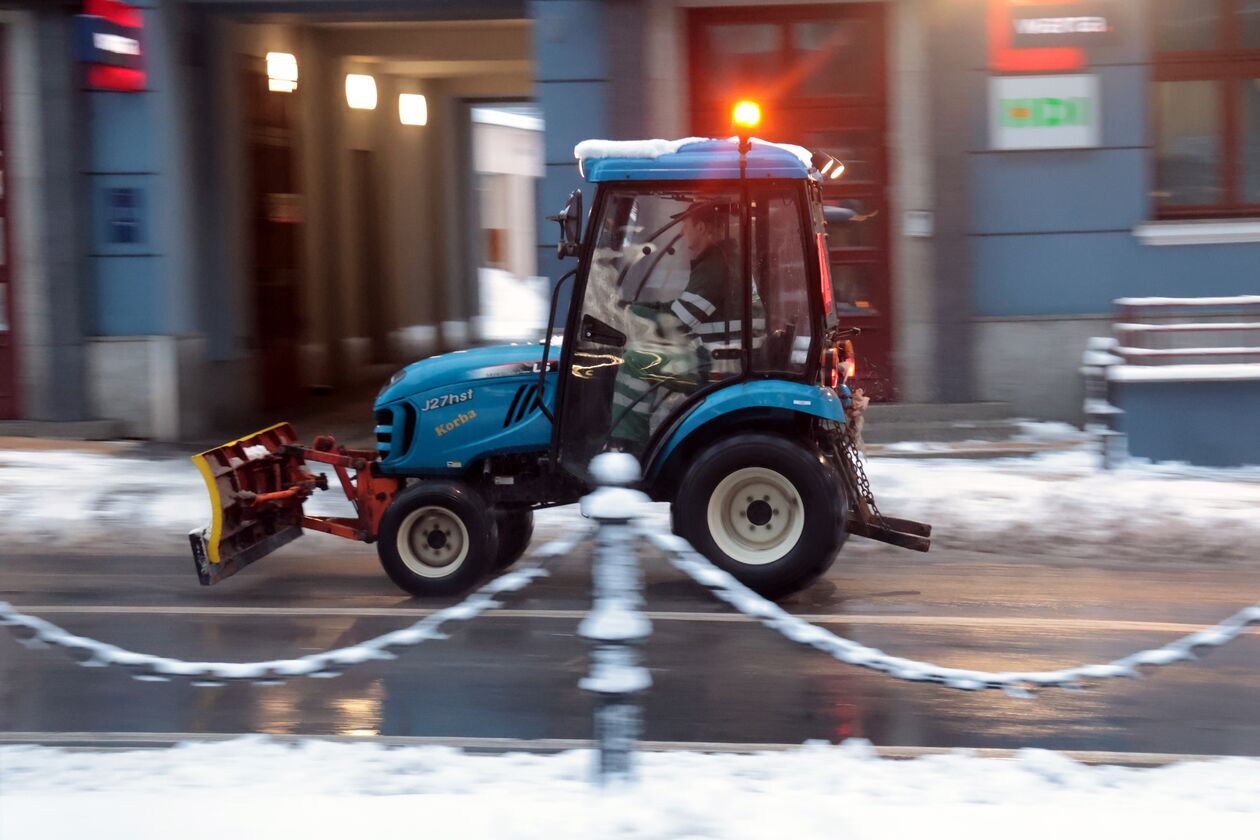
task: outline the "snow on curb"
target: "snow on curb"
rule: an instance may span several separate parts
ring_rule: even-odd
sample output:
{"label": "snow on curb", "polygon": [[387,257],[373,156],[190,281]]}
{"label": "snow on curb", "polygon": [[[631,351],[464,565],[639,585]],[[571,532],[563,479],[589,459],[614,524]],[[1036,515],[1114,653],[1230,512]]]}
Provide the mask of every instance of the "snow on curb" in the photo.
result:
{"label": "snow on curb", "polygon": [[1175,465],[1154,465],[1135,462],[1115,472],[1100,471],[1096,453],[1082,449],[987,461],[871,459],[867,471],[883,512],[934,524],[933,545],[978,551],[1012,553],[1026,552],[1090,560],[1114,558],[1149,559],[1252,560],[1260,526],[1260,469],[1207,470]]}
{"label": "snow on curb", "polygon": [[170,749],[104,753],[75,752],[43,747],[0,747],[0,836],[37,840],[56,837],[129,838],[304,837],[313,840],[348,837],[573,838],[879,838],[919,836],[984,838],[1119,837],[1163,838],[1253,836],[1260,825],[1260,760],[1238,758],[1177,764],[1155,769],[1084,766],[1056,753],[1025,749],[1013,760],[980,758],[962,752],[903,761],[879,759],[865,741],[748,755],[677,752],[640,754],[641,781],[625,788],[603,791],[591,785],[591,753],[472,755],[444,747],[399,747],[307,741],[285,744],[257,736],[216,743],[186,743]]}
{"label": "snow on curb", "polygon": [[[1260,536],[1260,469],[1218,470],[1136,463],[1114,472],[1099,471],[1097,455],[1082,448],[1025,457],[984,460],[871,458],[867,467],[879,506],[888,514],[933,523],[935,546],[1007,554],[1027,553],[1085,560],[1136,559],[1252,560]],[[198,471],[185,459],[150,460],[79,452],[0,451],[0,539],[6,548],[36,551],[45,548],[176,552],[187,550],[185,533],[209,520],[208,502]],[[580,520],[576,506],[540,511],[536,518],[539,540],[568,530]],[[307,506],[312,513],[347,516],[350,507],[336,491],[318,494]],[[668,507],[655,504],[649,514],[652,522],[668,528]],[[309,551],[333,543],[335,538],[314,535],[303,541]],[[876,544],[854,539],[846,550],[884,550]]]}

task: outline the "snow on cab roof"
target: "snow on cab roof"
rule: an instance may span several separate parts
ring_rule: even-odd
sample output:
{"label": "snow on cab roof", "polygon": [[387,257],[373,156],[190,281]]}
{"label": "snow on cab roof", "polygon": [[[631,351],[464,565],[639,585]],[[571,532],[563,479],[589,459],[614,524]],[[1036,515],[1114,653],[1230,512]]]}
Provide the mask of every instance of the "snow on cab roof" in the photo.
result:
{"label": "snow on cab roof", "polygon": [[[735,138],[721,139],[692,137],[675,140],[658,139],[625,141],[591,139],[578,144],[573,151],[584,177],[588,182],[661,179],[673,180],[739,178],[738,142]],[[799,146],[775,143],[753,138],[753,147],[747,157],[747,175],[751,178],[804,178],[812,175],[811,152]]]}

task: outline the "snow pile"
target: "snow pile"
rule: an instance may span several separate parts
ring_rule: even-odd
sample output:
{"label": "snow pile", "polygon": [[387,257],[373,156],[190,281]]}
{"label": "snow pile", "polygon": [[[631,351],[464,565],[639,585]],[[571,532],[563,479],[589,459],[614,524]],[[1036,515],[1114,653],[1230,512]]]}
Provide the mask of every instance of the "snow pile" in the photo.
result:
{"label": "snow pile", "polygon": [[169,749],[95,754],[28,746],[0,748],[0,836],[37,840],[56,837],[148,838],[303,837],[313,840],[350,837],[571,838],[879,838],[919,836],[985,838],[1161,838],[1255,836],[1260,824],[1260,760],[1236,759],[1177,764],[1156,769],[1083,766],[1052,752],[1026,750],[1010,761],[956,753],[904,761],[880,760],[864,741],[745,756],[681,752],[640,754],[641,782],[604,791],[591,785],[592,753],[473,755],[442,747],[388,748],[369,743],[275,742],[257,736],[216,743],[188,743]]}
{"label": "snow pile", "polygon": [[1162,559],[1225,560],[1254,560],[1260,525],[1260,469],[1215,470],[1134,462],[1114,472],[1099,471],[1097,454],[1080,448],[1023,458],[984,460],[917,460],[871,458],[866,468],[880,509],[892,515],[933,523],[933,546],[997,553],[1029,553],[1087,560],[1120,558],[1157,561]]}
{"label": "snow pile", "polygon": [[[1089,560],[1117,558],[1138,559],[1255,560],[1254,546],[1260,542],[1260,468],[1216,470],[1135,462],[1115,472],[1099,471],[1097,455],[1082,448],[1023,458],[996,458],[991,460],[870,458],[867,468],[878,504],[887,514],[933,523],[935,546],[998,553],[1026,553]],[[6,549],[75,548],[185,553],[187,532],[209,520],[209,502],[200,475],[188,459],[143,459],[74,452],[0,452],[0,542]],[[582,521],[576,505],[537,512],[536,542],[567,532]],[[327,515],[351,515],[332,477],[333,491],[318,493],[306,504],[309,512]],[[1071,428],[1037,423],[1025,429],[1033,439],[1071,439]],[[313,535],[303,540],[303,551],[346,547],[335,538]],[[648,508],[649,523],[669,529],[668,506],[657,504]],[[845,551],[879,547],[864,540],[853,540]],[[932,454],[929,446],[918,444],[922,454]]]}
{"label": "snow pile", "polygon": [[[0,451],[0,543],[7,548],[86,548],[172,551],[188,551],[187,533],[208,523],[211,515],[209,498],[199,471],[188,458],[145,459],[69,451]],[[329,473],[330,491],[316,494],[306,505],[307,512],[324,515],[354,515],[340,490],[336,476]],[[313,473],[327,471],[317,465],[310,465]]]}

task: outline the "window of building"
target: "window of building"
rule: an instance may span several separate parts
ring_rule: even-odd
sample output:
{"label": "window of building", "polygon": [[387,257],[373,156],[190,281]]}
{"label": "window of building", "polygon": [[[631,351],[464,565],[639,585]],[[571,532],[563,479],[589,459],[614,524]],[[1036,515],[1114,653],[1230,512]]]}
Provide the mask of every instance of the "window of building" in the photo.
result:
{"label": "window of building", "polygon": [[1152,108],[1154,119],[1153,139],[1156,157],[1154,199],[1158,215],[1165,218],[1251,216],[1260,215],[1260,0],[1155,0],[1155,54]]}

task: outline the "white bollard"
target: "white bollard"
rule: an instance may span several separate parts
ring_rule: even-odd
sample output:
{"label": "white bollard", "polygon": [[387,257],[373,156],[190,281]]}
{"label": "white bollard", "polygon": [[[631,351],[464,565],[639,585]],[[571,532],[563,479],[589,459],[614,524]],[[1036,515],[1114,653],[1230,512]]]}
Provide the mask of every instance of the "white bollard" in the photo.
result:
{"label": "white bollard", "polygon": [[592,570],[593,606],[579,628],[580,635],[594,643],[591,673],[580,681],[580,688],[595,695],[594,730],[598,760],[595,776],[601,785],[634,780],[634,747],[642,731],[642,715],[637,696],[651,685],[650,674],[639,664],[640,648],[651,633],[650,623],[643,611],[642,577],[638,562],[634,520],[649,497],[628,487],[641,477],[638,461],[626,453],[602,453],[591,462],[591,473],[600,486],[582,500],[582,512],[598,521]]}

